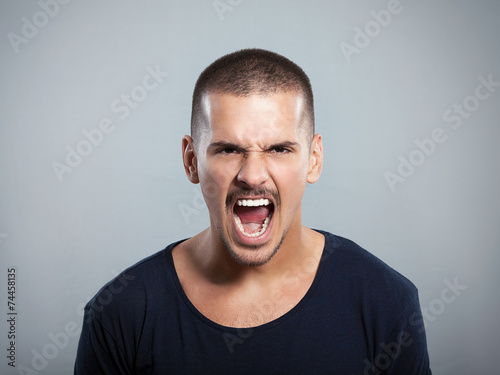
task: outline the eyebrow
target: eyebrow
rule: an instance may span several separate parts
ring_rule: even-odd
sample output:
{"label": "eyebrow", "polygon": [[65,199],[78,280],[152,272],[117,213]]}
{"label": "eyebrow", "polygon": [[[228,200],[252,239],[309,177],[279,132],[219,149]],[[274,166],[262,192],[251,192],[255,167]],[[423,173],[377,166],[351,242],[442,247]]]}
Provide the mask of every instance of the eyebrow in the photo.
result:
{"label": "eyebrow", "polygon": [[[233,143],[224,141],[217,141],[209,144],[208,149],[219,148],[229,148],[237,151],[242,152],[246,151],[246,148],[245,148]],[[290,141],[283,141],[285,142],[281,142],[274,144],[272,144],[266,148],[266,150],[270,150],[274,148],[281,148],[279,147],[288,148],[300,148],[300,144],[296,142]]]}

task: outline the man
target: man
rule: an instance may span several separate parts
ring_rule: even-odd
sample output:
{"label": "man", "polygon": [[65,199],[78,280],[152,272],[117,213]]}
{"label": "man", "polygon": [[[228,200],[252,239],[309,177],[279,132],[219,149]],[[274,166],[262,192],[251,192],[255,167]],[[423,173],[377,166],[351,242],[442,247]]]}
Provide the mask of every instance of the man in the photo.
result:
{"label": "man", "polygon": [[198,77],[193,96],[191,135],[182,138],[182,155],[186,174],[191,183],[199,183],[210,215],[210,227],[192,238],[174,243],[130,268],[103,288],[87,306],[74,374],[430,374],[425,335],[416,288],[408,280],[353,242],[326,232],[307,228],[301,224],[301,202],[306,183],[315,183],[320,176],[323,160],[322,137],[314,132],[313,94],[308,77],[298,66],[284,57],[268,51],[249,49],[226,55],[213,63]]}

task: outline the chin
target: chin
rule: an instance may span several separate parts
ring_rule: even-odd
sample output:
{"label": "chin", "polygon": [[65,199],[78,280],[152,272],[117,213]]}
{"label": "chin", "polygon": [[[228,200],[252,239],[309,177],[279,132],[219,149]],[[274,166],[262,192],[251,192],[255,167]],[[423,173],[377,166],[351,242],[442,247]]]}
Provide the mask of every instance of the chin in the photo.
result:
{"label": "chin", "polygon": [[231,245],[221,231],[219,229],[219,233],[223,243],[227,251],[235,262],[244,266],[260,266],[269,262],[278,251],[284,239],[285,233],[283,235],[275,246],[269,243],[249,245],[248,243],[241,246],[235,245]]}
{"label": "chin", "polygon": [[246,266],[261,266],[269,262],[279,249],[277,248],[270,250],[272,251],[262,249],[260,250],[251,250],[235,251],[231,247],[226,247],[229,253],[235,262],[241,265]]}

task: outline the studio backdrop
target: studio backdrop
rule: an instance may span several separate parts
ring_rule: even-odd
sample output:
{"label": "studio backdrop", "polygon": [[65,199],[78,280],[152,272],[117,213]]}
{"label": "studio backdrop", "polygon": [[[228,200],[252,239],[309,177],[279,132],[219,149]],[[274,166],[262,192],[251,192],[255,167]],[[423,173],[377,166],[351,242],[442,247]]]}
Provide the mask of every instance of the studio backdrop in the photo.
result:
{"label": "studio backdrop", "polygon": [[71,374],[83,318],[83,307],[100,287],[130,265],[180,239],[189,237],[208,227],[208,212],[198,185],[192,185],[184,175],[181,158],[181,136],[189,134],[191,95],[198,74],[216,58],[239,49],[255,47],[276,51],[297,63],[310,77],[315,95],[316,131],[323,135],[325,159],[321,180],[307,187],[303,203],[303,224],[352,239],[410,279],[417,286],[426,326],[431,366],[435,375],[498,374],[499,323],[500,213],[500,126],[500,2],[492,0],[469,1],[391,0],[355,1],[216,0],[116,1],[25,0],[0,2],[0,329],[0,374]]}

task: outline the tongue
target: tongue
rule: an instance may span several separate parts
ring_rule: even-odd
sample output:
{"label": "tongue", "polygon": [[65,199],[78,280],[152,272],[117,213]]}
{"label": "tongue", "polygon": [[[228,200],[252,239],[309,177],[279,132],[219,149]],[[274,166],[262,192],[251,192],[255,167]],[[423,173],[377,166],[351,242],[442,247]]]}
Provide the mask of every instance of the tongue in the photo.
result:
{"label": "tongue", "polygon": [[246,206],[238,206],[236,205],[234,209],[235,213],[237,214],[241,221],[243,225],[247,224],[251,224],[251,223],[260,225],[264,222],[266,218],[270,213],[270,205],[266,206],[252,207]]}

